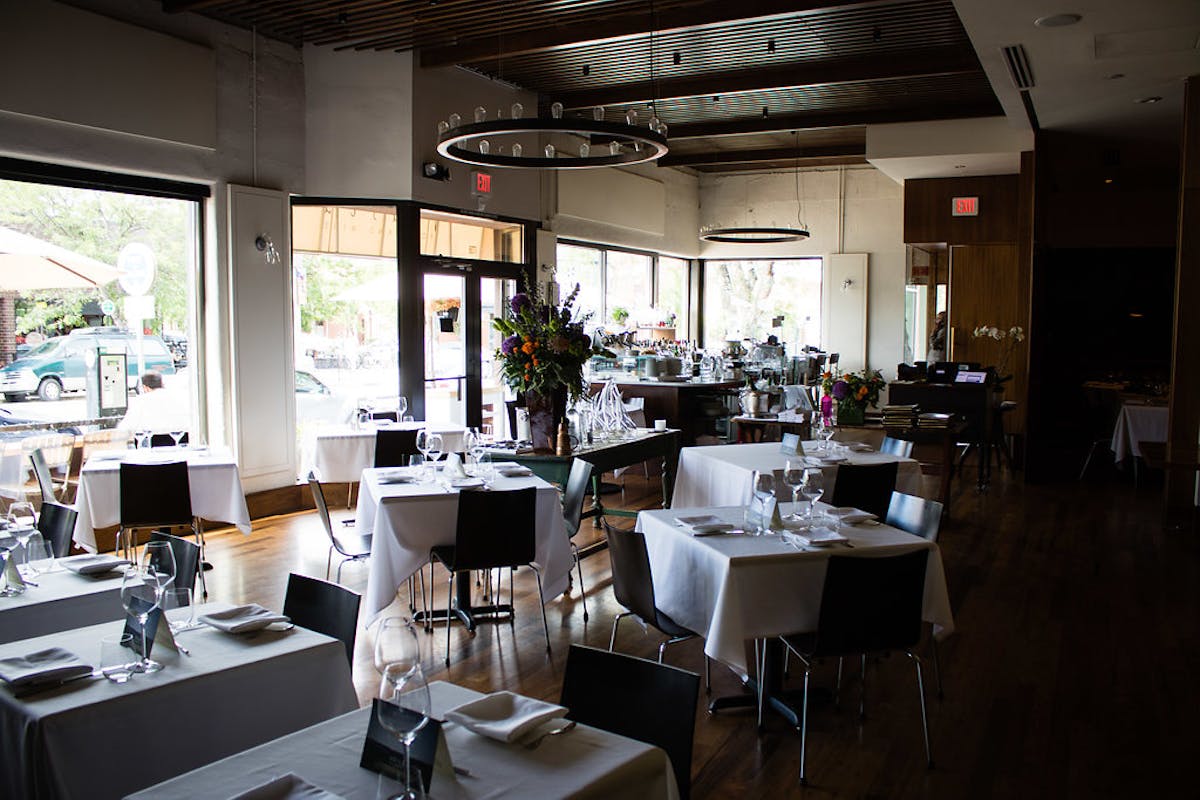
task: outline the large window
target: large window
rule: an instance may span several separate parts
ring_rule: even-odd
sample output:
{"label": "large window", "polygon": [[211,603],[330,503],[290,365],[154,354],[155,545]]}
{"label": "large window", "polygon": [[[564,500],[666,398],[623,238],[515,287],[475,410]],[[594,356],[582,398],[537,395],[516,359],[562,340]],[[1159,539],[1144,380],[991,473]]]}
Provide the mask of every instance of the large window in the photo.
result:
{"label": "large window", "polygon": [[747,339],[762,341],[772,334],[788,346],[788,353],[796,353],[805,345],[820,344],[821,316],[821,258],[802,259],[707,261],[704,266],[704,345],[706,349],[719,350],[726,341]]}
{"label": "large window", "polygon": [[575,306],[583,311],[593,313],[591,324],[615,331],[666,325],[674,318],[674,334],[666,338],[688,339],[689,261],[682,259],[641,252],[559,242],[557,249],[557,280],[564,295],[579,284],[581,289]]}

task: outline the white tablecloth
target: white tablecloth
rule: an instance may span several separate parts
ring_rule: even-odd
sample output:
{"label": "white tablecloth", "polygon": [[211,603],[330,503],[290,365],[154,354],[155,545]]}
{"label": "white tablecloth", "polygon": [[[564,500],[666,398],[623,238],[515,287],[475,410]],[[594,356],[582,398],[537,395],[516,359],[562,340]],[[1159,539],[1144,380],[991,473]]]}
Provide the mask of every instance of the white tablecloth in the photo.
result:
{"label": "white tablecloth", "polygon": [[[359,534],[373,534],[371,561],[365,601],[369,618],[373,618],[395,600],[397,589],[428,561],[430,549],[438,545],[452,545],[455,541],[458,491],[445,489],[437,484],[381,484],[375,468],[362,471],[361,486],[355,518]],[[492,486],[495,491],[537,487],[535,564],[541,569],[544,595],[548,603],[566,590],[573,561],[563,522],[561,503],[557,489],[539,477],[498,478]],[[504,535],[504,520],[495,520],[496,535]]]}
{"label": "white tablecloth", "polygon": [[[350,483],[358,481],[363,469],[372,467],[374,463],[375,437],[376,427],[357,431],[348,425],[320,429],[315,435],[314,440],[306,444],[306,449],[311,451],[310,464],[322,482],[333,483]],[[392,430],[419,430],[427,427],[443,437],[443,452],[461,452],[464,448],[465,427],[447,423],[401,422],[380,427]]]}
{"label": "white tablecloth", "polygon": [[[19,700],[0,687],[0,796],[14,798],[117,798],[213,761],[348,712],[358,706],[343,645],[339,641],[302,629],[233,636],[206,627],[180,635],[192,655],[154,651],[154,658],[165,665],[161,672],[136,676],[122,686],[103,679],[88,679]],[[101,636],[120,632],[122,622],[112,622],[0,646],[0,658],[22,655],[56,645],[94,665],[98,662]],[[195,796],[212,796],[204,786],[194,786]],[[221,607],[212,603],[200,612]]]}
{"label": "white tablecloth", "polygon": [[[251,533],[251,523],[236,464],[232,457],[194,449],[154,448],[149,450],[128,451],[126,458],[146,463],[150,461],[187,459],[192,508],[194,515],[203,519],[233,524],[244,533]],[[79,512],[73,538],[78,545],[89,552],[96,552],[95,529],[118,525],[120,521],[120,479],[119,468],[122,458],[92,457],[82,468],[76,503]]]}
{"label": "white tablecloth", "polygon": [[842,533],[854,544],[853,550],[842,547],[813,548],[802,552],[785,544],[780,536],[719,535],[695,538],[674,522],[680,516],[711,513],[741,528],[743,507],[642,511],[637,518],[637,529],[645,534],[658,607],[673,620],[705,637],[705,653],[746,674],[745,640],[814,630],[817,624],[827,558],[832,554],[862,556],[891,555],[919,549],[930,549],[925,586],[924,619],[935,624],[939,637],[953,632],[953,622],[939,550],[935,544],[885,525],[842,526]]}
{"label": "white tablecloth", "polygon": [[[534,750],[481,737],[456,724],[447,722],[444,727],[449,755],[454,765],[466,769],[471,775],[434,775],[429,794],[439,800],[509,797],[536,798],[622,798],[626,800],[673,800],[679,796],[670,762],[662,749],[581,724],[564,735],[550,737]],[[239,794],[289,772],[326,791],[349,800],[375,800],[395,794],[402,785],[383,778],[383,794],[377,794],[381,783],[379,775],[358,766],[370,711],[361,709],[191,772],[132,796],[129,800],[183,800],[198,797],[226,798]],[[441,717],[447,709],[482,696],[476,691],[437,681],[430,684],[433,717]]]}
{"label": "white tablecloth", "polygon": [[[673,508],[746,505],[751,497],[751,483],[753,470],[772,470],[776,476],[777,482],[776,496],[782,501],[791,499],[791,489],[782,482],[782,473],[790,456],[782,453],[780,442],[691,447],[681,449],[672,503]],[[851,452],[847,462],[853,464],[876,464],[898,461],[896,491],[920,495],[921,479],[919,464],[914,460],[876,452]],[[824,498],[831,498],[837,475],[837,465],[824,465],[822,469],[824,480]],[[813,452],[816,444],[808,441],[805,446],[807,452]]]}
{"label": "white tablecloth", "polygon": [[1128,457],[1141,457],[1139,442],[1146,441],[1165,442],[1167,438],[1168,418],[1169,410],[1167,405],[1151,405],[1127,403],[1122,406],[1118,415],[1112,438],[1111,448],[1118,463]]}
{"label": "white tablecloth", "polygon": [[38,586],[28,586],[24,594],[12,597],[0,597],[0,644],[72,629],[121,618],[125,614],[120,599],[121,575],[120,570],[93,577],[79,575],[64,569],[57,572],[45,572],[32,579]]}

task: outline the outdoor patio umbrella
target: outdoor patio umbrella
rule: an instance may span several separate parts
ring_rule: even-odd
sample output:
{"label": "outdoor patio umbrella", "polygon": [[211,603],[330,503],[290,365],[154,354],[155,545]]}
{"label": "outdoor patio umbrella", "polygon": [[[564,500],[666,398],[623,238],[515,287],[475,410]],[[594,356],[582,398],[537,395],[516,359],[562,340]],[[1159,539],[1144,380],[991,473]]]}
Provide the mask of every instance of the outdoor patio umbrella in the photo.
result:
{"label": "outdoor patio umbrella", "polygon": [[31,290],[69,288],[95,288],[117,279],[119,271],[114,267],[70,250],[8,228],[0,227],[0,291],[26,292]]}
{"label": "outdoor patio umbrella", "polygon": [[397,277],[393,274],[385,274],[359,285],[343,291],[333,298],[338,301],[349,302],[365,302],[384,301],[394,303],[398,297]]}

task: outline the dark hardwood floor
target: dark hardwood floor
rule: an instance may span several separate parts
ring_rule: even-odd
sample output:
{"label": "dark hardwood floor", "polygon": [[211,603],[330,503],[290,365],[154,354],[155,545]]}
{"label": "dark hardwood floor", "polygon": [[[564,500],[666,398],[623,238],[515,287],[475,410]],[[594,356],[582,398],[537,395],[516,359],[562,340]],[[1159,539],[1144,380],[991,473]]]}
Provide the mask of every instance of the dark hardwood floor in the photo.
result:
{"label": "dark hardwood floor", "polygon": [[[818,701],[809,709],[809,788],[797,784],[799,734],[775,716],[760,737],[749,712],[706,713],[706,697],[699,698],[692,769],[694,797],[1044,798],[1073,797],[1194,797],[1200,703],[1200,543],[1193,532],[1165,532],[1160,526],[1160,490],[1120,483],[1029,486],[999,475],[987,494],[962,489],[940,539],[958,632],[940,647],[946,698],[940,703],[927,682],[935,769],[925,769],[913,669],[903,656],[884,659],[868,668],[867,719],[860,723],[856,712],[858,687],[849,668],[842,711]],[[584,624],[577,593],[547,605],[554,655],[546,656],[532,573],[518,573],[516,623],[484,623],[474,638],[456,625],[451,632],[452,666],[443,668],[444,627],[429,637],[431,676],[487,691],[503,688],[556,701],[568,645],[576,641],[605,648],[617,606],[613,599],[606,552],[583,562],[591,621]],[[261,520],[250,537],[233,531],[211,534],[209,541],[211,599],[281,606],[288,571],[323,576],[327,541],[312,512]],[[353,676],[362,702],[377,688],[371,661],[371,631],[360,629]],[[616,644],[620,651],[655,658],[660,637],[627,620]],[[701,642],[693,641],[668,648],[668,663],[701,672]],[[629,507],[653,506],[658,485],[627,475]],[[718,665],[713,669],[714,694],[738,692],[738,679]],[[342,583],[365,591],[368,565],[346,564]],[[814,673],[815,686],[832,686],[833,668],[829,663]],[[433,582],[444,604],[445,572]]]}

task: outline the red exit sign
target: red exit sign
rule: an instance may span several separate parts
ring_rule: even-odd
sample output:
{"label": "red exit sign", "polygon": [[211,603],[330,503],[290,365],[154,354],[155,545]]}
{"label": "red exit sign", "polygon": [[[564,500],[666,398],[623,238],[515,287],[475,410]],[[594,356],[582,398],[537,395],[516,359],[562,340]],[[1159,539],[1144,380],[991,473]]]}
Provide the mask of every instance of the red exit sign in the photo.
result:
{"label": "red exit sign", "polygon": [[472,196],[489,196],[492,190],[491,175],[488,173],[480,171],[472,171]]}
{"label": "red exit sign", "polygon": [[976,195],[971,197],[956,197],[952,198],[952,216],[958,217],[965,216],[978,216],[979,210],[979,199]]}

